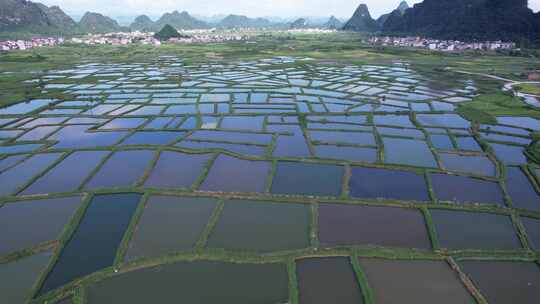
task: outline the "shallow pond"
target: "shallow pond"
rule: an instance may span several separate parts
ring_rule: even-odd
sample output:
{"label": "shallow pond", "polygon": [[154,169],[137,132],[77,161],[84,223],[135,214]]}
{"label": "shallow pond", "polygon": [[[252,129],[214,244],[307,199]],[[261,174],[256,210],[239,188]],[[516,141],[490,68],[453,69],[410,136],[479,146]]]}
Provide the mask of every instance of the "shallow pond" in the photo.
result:
{"label": "shallow pond", "polygon": [[116,303],[152,303],[159,297],[160,301],[171,302],[196,303],[215,304],[222,303],[226,298],[228,303],[250,304],[286,303],[289,299],[288,282],[288,276],[285,264],[238,264],[219,262],[199,261],[182,262],[138,270],[113,277],[91,285],[86,289],[87,303],[91,304]]}
{"label": "shallow pond", "polygon": [[428,190],[424,176],[412,172],[387,169],[360,167],[352,167],[351,172],[351,177],[349,183],[349,187],[350,195],[355,198],[382,199],[410,200],[421,201],[429,201]]}
{"label": "shallow pond", "polygon": [[535,251],[540,252],[540,220],[538,219],[531,218],[527,217],[521,217],[521,221],[524,225],[527,236],[529,243],[529,244]]}
{"label": "shallow pond", "polygon": [[455,250],[464,249],[511,250],[518,250],[522,247],[514,229],[512,222],[509,216],[485,213],[477,213],[461,211],[454,211],[433,209],[430,210],[435,228],[441,247]]}
{"label": "shallow pond", "polygon": [[464,273],[467,274],[489,302],[495,304],[514,303],[533,304],[537,303],[540,296],[540,268],[536,263],[518,262],[494,261],[463,261],[459,262]]}
{"label": "shallow pond", "polygon": [[329,204],[320,204],[318,210],[319,214],[318,225],[319,240],[322,246],[327,246],[331,247],[345,245],[371,245],[395,247],[430,249],[431,245],[427,231],[427,227],[422,214],[419,210],[399,208]]}
{"label": "shallow pond", "polygon": [[109,195],[98,195],[94,196],[76,230],[61,252],[57,261],[41,287],[39,294],[43,294],[59,287],[75,279],[89,274],[112,265],[121,241],[142,196],[138,194],[113,194]]}
{"label": "shallow pond", "polygon": [[80,197],[69,197],[67,198],[57,198],[40,200],[24,201],[6,204],[0,210],[0,230],[4,232],[0,236],[0,256],[36,246],[49,241],[57,240],[65,227],[81,203]]}
{"label": "shallow pond", "polygon": [[531,182],[522,170],[518,167],[506,167],[506,183],[508,194],[510,195],[514,207],[535,210],[540,210],[540,195],[534,188]]}
{"label": "shallow pond", "polygon": [[471,156],[465,155],[444,153],[440,153],[439,157],[443,165],[447,170],[452,171],[473,174],[487,176],[495,176],[495,165],[488,157],[484,156]]}
{"label": "shallow pond", "polygon": [[267,161],[252,161],[235,158],[221,154],[214,162],[199,190],[208,191],[231,192],[264,192],[267,181],[271,171],[271,163]]}
{"label": "shallow pond", "polygon": [[152,132],[148,132],[140,131],[141,132],[136,132],[129,136],[129,137],[122,141],[121,145],[166,145],[174,143],[176,140],[185,134],[185,132],[163,131]]}
{"label": "shallow pond", "polygon": [[255,251],[265,252],[298,249],[309,247],[309,226],[311,221],[309,205],[299,204],[290,204],[254,201],[246,201],[235,200],[226,202],[223,211],[209,238],[207,246],[213,248],[223,248],[232,250]]}
{"label": "shallow pond", "polygon": [[504,206],[504,196],[498,183],[463,176],[440,174],[432,174],[430,175],[435,198],[441,201],[450,201],[464,203],[480,203],[495,204],[500,206]]}
{"label": "shallow pond", "polygon": [[134,150],[132,151],[122,151],[116,152],[109,158],[86,184],[84,189],[90,189],[116,187],[127,187],[134,186],[143,175],[145,171],[154,157],[156,152],[148,150]]}
{"label": "shallow pond", "polygon": [[330,258],[309,258],[296,261],[296,268],[299,292],[299,303],[306,304],[325,304],[329,303],[352,304],[364,303],[362,292],[358,283],[350,261],[348,257],[334,257]]}
{"label": "shallow pond", "polygon": [[475,302],[465,287],[446,262],[442,261],[416,260],[390,260],[371,258],[364,258],[360,257],[359,260],[360,265],[366,276],[369,285],[373,291],[374,299],[376,303],[401,303],[405,304],[434,303],[454,304],[461,303],[466,304]]}
{"label": "shallow pond", "polygon": [[216,205],[216,201],[212,199],[204,198],[174,197],[164,196],[151,196],[148,201],[132,238],[127,254],[126,259],[129,260],[140,257],[154,257],[190,249],[195,245],[201,234],[207,225],[209,220]]}
{"label": "shallow pond", "polygon": [[190,188],[202,173],[205,166],[206,166],[212,155],[210,154],[188,154],[176,152],[164,151],[160,155],[158,160],[144,184],[146,187],[165,188]]}
{"label": "shallow pond", "polygon": [[26,303],[29,298],[30,300],[32,287],[37,281],[41,273],[46,270],[46,268],[53,254],[51,251],[39,253],[10,263],[0,265],[0,280],[3,284],[0,284],[0,302],[5,303]]}
{"label": "shallow pond", "polygon": [[48,153],[44,154],[37,154],[29,158],[23,162],[0,174],[0,196],[14,194],[18,189],[26,184],[34,177],[41,173],[50,166],[63,155],[60,153]]}
{"label": "shallow pond", "polygon": [[271,190],[272,194],[299,195],[332,196],[338,196],[341,194],[344,169],[342,166],[320,164],[278,161],[276,172],[273,178]]}
{"label": "shallow pond", "polygon": [[71,154],[61,162],[47,172],[28,187],[20,194],[24,195],[59,192],[68,192],[77,190],[86,177],[90,174],[109,152],[107,151],[79,151]]}
{"label": "shallow pond", "polygon": [[426,142],[418,140],[393,138],[383,137],[385,159],[385,163],[406,165],[424,167],[438,167],[433,154]]}

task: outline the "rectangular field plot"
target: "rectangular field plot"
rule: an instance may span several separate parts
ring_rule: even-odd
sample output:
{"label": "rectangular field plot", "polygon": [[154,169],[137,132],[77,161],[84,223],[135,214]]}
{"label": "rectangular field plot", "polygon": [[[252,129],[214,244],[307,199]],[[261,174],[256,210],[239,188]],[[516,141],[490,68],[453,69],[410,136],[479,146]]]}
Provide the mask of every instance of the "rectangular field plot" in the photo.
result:
{"label": "rectangular field plot", "polygon": [[112,146],[129,133],[122,131],[100,132],[92,131],[88,131],[89,127],[88,125],[70,125],[64,127],[47,139],[52,140],[56,140],[59,142],[53,146],[56,148],[85,148],[105,146]]}
{"label": "rectangular field plot", "polygon": [[527,217],[521,217],[521,221],[523,224],[528,238],[529,244],[534,251],[540,252],[540,219],[531,218]]}
{"label": "rectangular field plot", "polygon": [[119,245],[142,196],[138,194],[114,194],[112,195],[98,195],[93,198],[75,232],[62,250],[58,259],[54,266],[47,276],[38,294],[43,294],[59,287],[73,280],[112,265]]}
{"label": "rectangular field plot", "polygon": [[495,204],[500,206],[504,206],[504,196],[498,182],[487,181],[463,176],[440,174],[431,174],[430,176],[435,197],[440,201],[449,201],[463,203],[478,203]]}
{"label": "rectangular field plot", "polygon": [[49,153],[45,154],[37,154],[29,158],[23,162],[0,174],[0,196],[5,196],[13,194],[33,178],[47,169],[48,167],[53,165],[55,161],[59,160],[62,155],[61,153]]}
{"label": "rectangular field plot", "polygon": [[275,194],[292,195],[305,195],[328,196],[338,196],[341,194],[344,171],[343,166],[322,164],[291,162],[286,162],[280,161],[277,165],[276,172],[273,178],[271,193]]}
{"label": "rectangular field plot", "polygon": [[216,205],[216,201],[211,199],[203,198],[176,197],[164,196],[151,196],[145,207],[141,218],[138,223],[127,252],[126,260],[129,260],[141,257],[153,257],[190,249],[194,247],[201,234],[207,225],[209,220]]}
{"label": "rectangular field plot", "polygon": [[450,171],[473,174],[477,175],[488,176],[495,176],[495,165],[488,157],[484,156],[468,156],[457,154],[440,153],[439,157],[444,168]]}
{"label": "rectangular field plot", "polygon": [[459,262],[463,271],[467,274],[489,303],[497,304],[514,303],[532,304],[537,303],[540,296],[540,268],[536,263],[496,261],[480,261],[468,260]]}
{"label": "rectangular field plot", "polygon": [[506,167],[506,184],[508,192],[512,200],[513,206],[517,208],[529,209],[531,210],[540,211],[540,195],[535,189],[533,185],[525,173],[518,167]]}
{"label": "rectangular field plot", "polygon": [[264,192],[266,184],[271,171],[271,163],[264,161],[253,161],[238,159],[221,154],[214,162],[206,178],[199,189],[204,191],[227,192]]}
{"label": "rectangular field plot", "polygon": [[189,189],[197,180],[202,173],[205,167],[211,158],[212,154],[189,154],[177,152],[165,151],[160,153],[159,159],[151,171],[144,184],[147,187],[170,189],[176,188]]}
{"label": "rectangular field plot", "polygon": [[26,303],[31,297],[31,291],[33,287],[37,282],[40,275],[45,271],[47,266],[50,261],[53,254],[49,251],[40,253],[27,257],[18,260],[7,264],[0,264],[0,280],[3,284],[0,284],[0,302],[5,303]]}
{"label": "rectangular field plot", "polygon": [[422,214],[419,210],[387,207],[358,206],[352,205],[326,204],[319,205],[318,233],[321,246],[360,245],[373,245],[395,247],[430,249],[431,245],[427,231],[427,227]]}
{"label": "rectangular field plot", "polygon": [[85,186],[86,189],[90,189],[114,187],[126,187],[133,186],[141,178],[155,154],[155,151],[145,150],[136,150],[132,151],[120,151],[113,154],[101,167]]}
{"label": "rectangular field plot", "polygon": [[79,151],[71,154],[61,162],[47,172],[28,187],[21,194],[26,195],[42,193],[67,192],[77,190],[78,188],[84,180],[96,167],[109,152],[105,151]]}
{"label": "rectangular field plot", "polygon": [[269,252],[274,251],[298,249],[309,247],[308,237],[309,237],[308,229],[311,221],[309,209],[309,205],[297,204],[233,200],[235,201],[226,201],[221,215],[209,238],[207,247],[222,248],[236,250]]}
{"label": "rectangular field plot", "polygon": [[424,176],[412,172],[377,168],[357,167],[352,167],[351,172],[351,176],[349,182],[349,190],[351,197],[355,198],[376,199],[389,199],[402,200],[425,201],[429,201],[428,190]]}
{"label": "rectangular field plot", "polygon": [[362,291],[353,271],[351,262],[348,257],[331,257],[329,258],[312,258],[297,260],[296,265],[299,293],[299,303],[304,304],[325,304],[329,303],[352,304],[364,303]]}
{"label": "rectangular field plot", "polygon": [[474,303],[474,300],[458,277],[457,273],[454,273],[447,263],[443,261],[413,260],[390,260],[360,257],[359,262],[362,269],[373,292],[375,303],[394,303],[427,304],[431,303],[452,304],[463,304]]}
{"label": "rectangular field plot", "polygon": [[315,156],[319,158],[325,159],[344,160],[355,162],[374,163],[377,161],[377,149],[372,148],[352,147],[343,146],[325,145],[314,145]]}
{"label": "rectangular field plot", "polygon": [[39,245],[45,242],[56,240],[59,238],[61,233],[70,220],[81,203],[80,197],[69,197],[67,198],[62,198],[27,201],[23,201],[7,204],[0,208],[0,241],[0,256],[24,249]]}
{"label": "rectangular field plot", "polygon": [[485,213],[477,213],[461,211],[437,210],[431,209],[430,211],[441,248],[456,249],[470,249],[503,250],[518,250],[522,248],[521,244],[514,229],[512,222],[509,216],[500,215]]}
{"label": "rectangular field plot", "polygon": [[120,145],[166,145],[174,143],[178,139],[185,134],[185,132],[163,131],[147,132],[143,131],[139,131],[134,133],[121,142]]}
{"label": "rectangular field plot", "polygon": [[119,303],[151,303],[158,299],[163,302],[170,302],[220,304],[225,300],[230,303],[249,304],[287,303],[289,299],[288,282],[288,276],[285,264],[239,264],[204,261],[195,261],[193,262],[181,262],[157,267],[138,270],[115,276],[93,284],[86,289],[86,303],[92,304]]}
{"label": "rectangular field plot", "polygon": [[430,167],[434,168],[438,167],[433,154],[428,145],[425,141],[409,139],[391,138],[387,137],[383,138],[385,158],[385,163],[423,167]]}

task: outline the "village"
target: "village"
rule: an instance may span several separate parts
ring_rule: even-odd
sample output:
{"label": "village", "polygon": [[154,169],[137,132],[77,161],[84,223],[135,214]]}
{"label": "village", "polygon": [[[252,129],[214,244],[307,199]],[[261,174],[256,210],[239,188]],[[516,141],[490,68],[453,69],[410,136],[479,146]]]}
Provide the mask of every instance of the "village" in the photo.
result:
{"label": "village", "polygon": [[46,38],[33,38],[29,40],[12,40],[0,41],[0,51],[24,50],[42,47],[50,47],[65,43],[64,42],[64,38],[60,37],[57,38],[50,37]]}
{"label": "village", "polygon": [[493,41],[477,42],[464,42],[456,40],[439,40],[419,37],[417,36],[401,37],[383,36],[385,37],[375,36],[369,39],[369,43],[373,45],[384,46],[406,47],[421,48],[432,50],[451,52],[456,52],[468,50],[482,50],[486,51],[507,50],[511,50],[516,49],[516,43],[512,42]]}
{"label": "village", "polygon": [[[132,32],[115,32],[99,34],[89,34],[66,39],[61,37],[35,38],[28,40],[14,40],[0,41],[0,51],[24,50],[42,47],[50,47],[65,43],[93,45],[127,45],[134,44],[160,46],[162,42],[154,37],[154,32],[146,32],[134,31]],[[180,38],[171,38],[166,42],[173,43],[217,43],[231,41],[246,41],[253,36],[253,32],[249,33],[242,30],[237,30],[219,31],[215,29],[203,30],[188,30],[179,32],[184,36]]]}

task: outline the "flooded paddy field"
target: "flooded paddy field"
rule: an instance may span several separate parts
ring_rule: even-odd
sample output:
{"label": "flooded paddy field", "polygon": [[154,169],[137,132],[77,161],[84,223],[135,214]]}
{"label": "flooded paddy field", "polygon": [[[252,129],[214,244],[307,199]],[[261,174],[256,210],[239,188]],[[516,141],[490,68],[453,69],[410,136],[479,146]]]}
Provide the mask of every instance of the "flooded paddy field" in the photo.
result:
{"label": "flooded paddy field", "polygon": [[480,93],[474,79],[454,78],[443,88],[429,76],[405,64],[381,65],[322,65],[308,58],[283,57],[231,63],[191,64],[177,57],[161,57],[144,62],[126,64],[84,63],[65,70],[52,70],[33,81],[42,83],[41,94],[60,93],[66,98],[36,98],[0,108],[0,251],[0,277],[3,282],[17,273],[21,275],[0,287],[0,303],[149,303],[160,297],[170,302],[209,303],[266,303],[508,303],[508,299],[519,298],[521,303],[537,303],[540,296],[535,284],[540,284],[538,260],[540,253],[540,169],[526,152],[540,129],[540,119],[502,115],[486,125],[460,115],[458,109]]}

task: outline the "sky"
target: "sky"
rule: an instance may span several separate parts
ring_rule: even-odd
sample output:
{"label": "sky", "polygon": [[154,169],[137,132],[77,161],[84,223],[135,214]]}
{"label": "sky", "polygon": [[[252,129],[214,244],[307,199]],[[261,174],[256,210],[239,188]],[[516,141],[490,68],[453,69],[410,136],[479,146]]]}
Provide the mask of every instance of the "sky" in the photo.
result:
{"label": "sky", "polygon": [[[349,18],[360,3],[367,4],[374,19],[398,6],[400,0],[34,0],[47,5],[58,5],[67,13],[73,15],[81,15],[88,10],[110,16],[133,16],[141,14],[146,14],[152,16],[159,16],[166,12],[177,10],[181,11],[185,10],[192,14],[206,16],[226,14],[233,14],[246,15],[251,17],[264,16],[288,17],[295,16],[327,16],[334,15],[341,18]],[[540,0],[529,0],[529,6],[535,11],[540,11]],[[410,6],[423,0],[408,0]]]}

